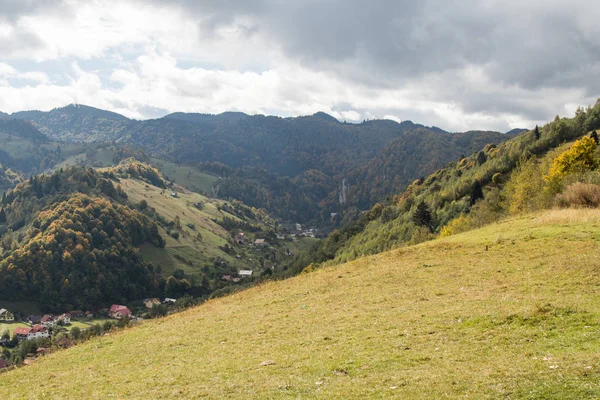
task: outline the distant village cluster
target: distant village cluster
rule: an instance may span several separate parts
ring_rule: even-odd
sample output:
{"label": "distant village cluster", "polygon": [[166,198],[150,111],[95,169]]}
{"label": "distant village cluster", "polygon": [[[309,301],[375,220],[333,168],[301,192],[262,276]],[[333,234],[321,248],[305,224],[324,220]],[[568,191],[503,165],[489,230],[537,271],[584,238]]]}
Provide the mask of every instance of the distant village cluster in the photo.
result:
{"label": "distant village cluster", "polygon": [[[100,309],[96,314],[90,311],[75,310],[57,315],[52,314],[36,315],[25,315],[19,318],[12,312],[5,308],[0,308],[0,345],[0,349],[4,348],[13,347],[25,341],[36,341],[36,343],[43,343],[45,339],[50,339],[62,332],[74,336],[72,332],[75,328],[79,334],[87,329],[92,329],[99,323],[105,323],[110,320],[127,322],[143,319],[142,315],[137,317],[127,305],[114,304],[109,308]],[[177,300],[173,298],[165,298],[161,300],[157,298],[148,298],[143,300],[143,306],[138,310],[140,315],[147,314],[158,307],[167,307],[175,304]],[[50,350],[45,347],[35,347],[35,353],[30,353],[23,363],[28,364],[40,356],[47,354]],[[13,363],[0,357],[0,370],[11,367]],[[12,336],[8,333],[15,324],[22,325],[12,329]],[[88,328],[80,328],[82,326]]]}

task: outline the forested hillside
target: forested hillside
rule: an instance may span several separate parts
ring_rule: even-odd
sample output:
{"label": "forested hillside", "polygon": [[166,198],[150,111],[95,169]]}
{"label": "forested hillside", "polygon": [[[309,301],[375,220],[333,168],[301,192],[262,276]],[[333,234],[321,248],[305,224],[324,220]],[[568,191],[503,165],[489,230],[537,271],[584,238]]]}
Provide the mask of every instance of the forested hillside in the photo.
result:
{"label": "forested hillside", "polygon": [[28,111],[13,113],[10,118],[27,120],[37,127],[42,133],[55,140],[86,142],[108,142],[119,139],[124,132],[136,122],[121,115],[91,107],[77,104],[72,104],[62,108],[57,108],[48,112]]}
{"label": "forested hillside", "polygon": [[401,191],[414,179],[426,175],[464,154],[468,154],[490,143],[499,143],[507,139],[506,135],[495,132],[473,132],[452,134],[435,127],[427,127],[407,121],[400,123],[387,120],[366,121],[360,124],[343,123],[324,113],[294,118],[271,117],[259,115],[251,116],[240,113],[225,113],[217,115],[174,113],[159,119],[144,121],[133,121],[119,115],[84,106],[73,105],[45,113],[39,112],[15,113],[13,117],[28,119],[50,137],[73,141],[100,142],[115,141],[140,149],[159,159],[191,166],[222,165],[221,179],[211,191],[220,197],[238,199],[249,205],[264,209],[285,221],[308,222],[330,225],[332,212],[340,215],[355,214],[355,210],[368,208],[386,196]]}
{"label": "forested hillside", "polygon": [[284,273],[294,273],[311,264],[315,266],[328,261],[342,262],[408,244],[421,242],[439,235],[444,236],[481,226],[511,214],[559,206],[596,206],[600,204],[600,173],[597,169],[600,164],[597,129],[600,129],[600,101],[592,108],[579,108],[573,118],[557,118],[544,126],[535,128],[499,145],[488,145],[482,150],[438,170],[424,179],[417,179],[402,193],[380,202],[358,219],[331,233],[313,252],[302,255]]}

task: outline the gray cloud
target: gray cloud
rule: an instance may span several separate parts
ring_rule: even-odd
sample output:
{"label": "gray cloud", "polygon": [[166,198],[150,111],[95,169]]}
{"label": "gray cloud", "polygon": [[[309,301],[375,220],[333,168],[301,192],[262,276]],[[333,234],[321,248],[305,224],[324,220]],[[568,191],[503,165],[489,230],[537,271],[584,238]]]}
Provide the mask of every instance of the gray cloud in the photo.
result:
{"label": "gray cloud", "polygon": [[[419,122],[444,126],[447,110],[460,110],[468,121],[494,120],[490,124],[504,127],[506,115],[525,121],[542,121],[564,111],[574,103],[592,103],[600,93],[600,26],[596,19],[600,12],[600,5],[591,0],[481,0],[448,1],[444,0],[380,0],[369,2],[354,0],[224,0],[211,2],[190,0],[128,0],[146,8],[149,4],[169,10],[180,10],[182,18],[188,18],[197,24],[200,44],[215,41],[226,48],[229,40],[237,40],[256,52],[256,60],[228,63],[228,69],[247,71],[250,65],[259,65],[258,72],[285,64],[298,65],[309,70],[323,72],[337,82],[343,82],[356,93],[372,100],[383,94],[395,91],[409,96],[404,102],[368,108],[369,101],[349,103],[324,103],[323,96],[317,99],[309,93],[320,82],[288,82],[280,87],[278,94],[292,104],[321,104],[335,111],[356,111],[363,116],[394,115],[401,119],[420,117]],[[14,29],[11,42],[0,44],[0,51],[9,55],[21,49],[44,45],[34,33],[22,30],[17,22],[21,16],[50,12],[70,15],[74,3],[61,1],[5,0],[0,11],[0,24],[9,23]],[[184,97],[207,96],[217,91],[216,83],[199,78],[181,83],[175,78],[172,91]],[[200,62],[206,66],[213,61],[207,53]],[[466,122],[455,120],[446,124],[461,127]],[[115,0],[103,0],[108,8],[119,3]],[[105,75],[111,74],[111,65],[104,65]],[[101,63],[92,56],[90,64]],[[233,27],[237,35],[227,36]],[[438,109],[427,111],[428,104]],[[274,109],[271,102],[263,107]]]}

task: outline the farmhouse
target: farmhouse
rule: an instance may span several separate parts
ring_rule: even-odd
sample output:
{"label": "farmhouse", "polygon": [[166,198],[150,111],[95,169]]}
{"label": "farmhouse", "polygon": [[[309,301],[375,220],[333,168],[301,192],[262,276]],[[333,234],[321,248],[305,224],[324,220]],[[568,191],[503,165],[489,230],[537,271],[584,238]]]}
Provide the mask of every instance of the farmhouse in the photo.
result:
{"label": "farmhouse", "polygon": [[114,304],[115,305],[112,305],[109,311],[109,316],[116,319],[120,319],[124,317],[131,317],[132,313],[126,306]]}
{"label": "farmhouse", "polygon": [[258,246],[262,246],[266,245],[265,239],[256,239],[254,243],[254,245]]}
{"label": "farmhouse", "polygon": [[172,298],[165,298],[163,302],[164,303],[169,303],[173,304],[176,303],[176,299]]}
{"label": "farmhouse", "polygon": [[160,305],[161,303],[160,299],[156,298],[147,298],[146,300],[145,298],[143,302],[147,309],[152,309],[154,305]]}
{"label": "farmhouse", "polygon": [[7,322],[13,322],[14,320],[14,315],[6,309],[2,308],[1,310],[0,308],[0,321]]}
{"label": "farmhouse", "polygon": [[62,322],[64,324],[62,325],[67,325],[71,323],[71,314],[67,313],[64,313],[57,318],[58,322]]}
{"label": "farmhouse", "polygon": [[253,271],[251,270],[240,270],[238,274],[241,277],[251,277],[253,273]]}
{"label": "farmhouse", "polygon": [[43,338],[49,338],[49,333],[46,327],[39,325],[35,325],[31,328],[24,328],[18,327],[20,328],[15,329],[14,333],[20,341],[25,340],[31,340]]}
{"label": "farmhouse", "polygon": [[41,319],[40,321],[41,325],[47,328],[53,327],[56,323],[53,316],[51,315],[44,315]]}

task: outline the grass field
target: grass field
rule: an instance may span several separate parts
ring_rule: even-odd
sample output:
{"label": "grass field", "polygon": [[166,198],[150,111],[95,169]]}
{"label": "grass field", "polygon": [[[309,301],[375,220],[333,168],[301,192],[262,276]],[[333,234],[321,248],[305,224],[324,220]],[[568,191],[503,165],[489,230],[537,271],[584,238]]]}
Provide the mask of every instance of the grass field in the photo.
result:
{"label": "grass field", "polygon": [[0,398],[94,398],[251,398],[256,399],[279,398],[486,398],[573,399],[600,398],[600,210],[569,210],[548,212],[518,218],[459,235],[377,255],[278,282],[273,282],[224,298],[212,300],[199,307],[49,355],[33,365],[3,374],[0,380]]}
{"label": "grass field", "polygon": [[[217,204],[222,203],[222,200],[209,199],[199,194],[184,190],[178,192],[178,197],[172,197],[169,190],[164,190],[133,179],[121,179],[121,185],[128,195],[130,201],[137,204],[142,200],[146,200],[149,206],[155,208],[158,213],[168,220],[173,221],[178,216],[182,227],[179,239],[174,239],[168,235],[164,229],[160,227],[159,232],[166,240],[166,246],[164,250],[145,245],[140,248],[142,256],[147,261],[162,265],[164,274],[169,275],[176,269],[183,269],[186,274],[199,276],[200,272],[197,266],[210,262],[211,257],[219,257],[226,260],[232,265],[238,265],[238,261],[218,248],[227,243],[229,233],[219,225],[213,222],[213,218],[220,219],[224,215],[217,210]],[[192,205],[198,202],[206,204],[201,211]],[[199,232],[202,236],[202,240],[195,240]],[[189,224],[193,225],[195,229],[189,228]],[[181,259],[191,261],[187,263]]]}
{"label": "grass field", "polygon": [[28,328],[30,326],[24,323],[18,322],[14,322],[12,323],[0,323],[0,335],[7,331],[7,329],[11,336],[11,338],[16,329],[22,327]]}
{"label": "grass field", "polygon": [[157,159],[152,159],[152,164],[159,169],[160,172],[170,180],[189,189],[197,192],[208,193],[211,191],[213,184],[217,181],[217,177],[212,175],[207,174],[200,171],[196,168],[191,166],[181,165]]}

